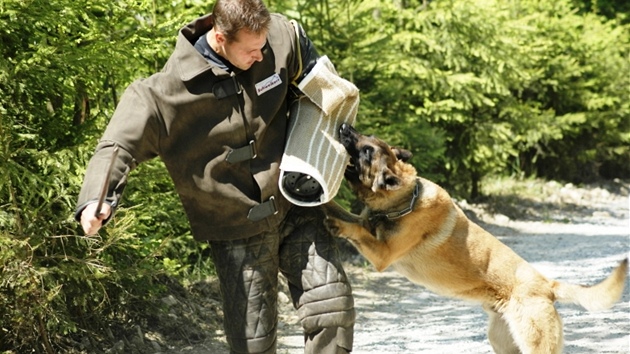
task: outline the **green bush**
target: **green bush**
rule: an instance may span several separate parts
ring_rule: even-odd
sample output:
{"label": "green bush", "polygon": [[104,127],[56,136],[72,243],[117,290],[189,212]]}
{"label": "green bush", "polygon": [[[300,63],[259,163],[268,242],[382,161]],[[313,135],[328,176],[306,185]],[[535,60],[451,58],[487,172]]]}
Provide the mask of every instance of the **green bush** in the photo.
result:
{"label": "green bush", "polygon": [[[161,278],[165,276],[184,276],[191,272],[188,257],[201,251],[181,226],[165,227],[152,208],[140,209],[145,202],[137,201],[119,210],[113,222],[96,237],[84,237],[73,217],[76,200],[87,162],[124,86],[137,77],[161,68],[174,40],[173,30],[184,22],[171,11],[187,18],[198,11],[184,2],[161,13],[159,23],[151,2],[135,2],[7,0],[0,7],[0,52],[3,58],[0,65],[0,351],[60,353],[65,338],[87,336],[98,342],[110,326],[125,324],[151,306],[153,298],[163,290]],[[151,184],[146,182],[147,193],[161,193],[163,188],[173,193],[167,177],[161,176]],[[171,220],[172,226],[182,217]],[[153,205],[157,209],[171,206]]]}

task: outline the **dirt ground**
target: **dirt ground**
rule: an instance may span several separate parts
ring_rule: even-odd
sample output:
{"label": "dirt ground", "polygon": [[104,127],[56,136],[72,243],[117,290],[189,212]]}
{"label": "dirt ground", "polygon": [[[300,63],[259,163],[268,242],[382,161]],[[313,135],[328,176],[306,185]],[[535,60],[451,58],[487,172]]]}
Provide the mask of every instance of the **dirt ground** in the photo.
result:
{"label": "dirt ground", "polygon": [[[544,185],[538,197],[501,196],[484,204],[471,205],[462,200],[457,202],[474,221],[491,232],[547,276],[572,283],[591,284],[603,279],[625,257],[630,256],[630,228],[628,184],[620,183],[580,188],[551,182]],[[378,273],[359,256],[342,247],[347,258],[346,269],[352,283],[357,313],[354,353],[386,353],[390,354],[431,353],[492,353],[485,333],[487,317],[480,307],[433,294],[390,270]],[[172,333],[139,333],[145,349],[141,353],[168,354],[217,354],[228,353],[220,322],[221,312],[215,279],[208,279],[193,286],[190,294],[176,294],[161,300],[171,308]],[[630,291],[627,283],[622,300],[610,310],[590,313],[575,305],[556,305],[565,325],[565,353],[630,353]],[[281,305],[278,354],[302,354],[302,335],[285,289],[280,294]],[[116,353],[116,347],[108,351]]]}

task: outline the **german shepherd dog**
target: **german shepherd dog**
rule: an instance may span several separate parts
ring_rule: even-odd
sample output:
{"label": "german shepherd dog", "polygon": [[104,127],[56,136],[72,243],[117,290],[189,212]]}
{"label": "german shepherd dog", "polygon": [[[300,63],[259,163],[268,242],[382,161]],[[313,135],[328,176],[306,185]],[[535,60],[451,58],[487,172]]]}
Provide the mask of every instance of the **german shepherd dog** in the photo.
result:
{"label": "german shepherd dog", "polygon": [[327,215],[326,226],[333,235],[347,239],[380,272],[390,266],[413,282],[439,294],[480,303],[489,315],[488,337],[495,353],[560,353],[563,345],[562,322],[554,306],[555,301],[578,304],[589,310],[607,309],[620,299],[624,287],[629,259],[623,260],[607,279],[591,287],[562,283],[545,277],[498,239],[468,219],[445,190],[434,183],[418,176],[414,167],[406,161],[412,156],[409,151],[392,147],[376,137],[363,135],[345,123],[339,130],[341,142],[351,157],[344,176],[365,208],[360,216],[349,213],[333,201],[325,205]]}

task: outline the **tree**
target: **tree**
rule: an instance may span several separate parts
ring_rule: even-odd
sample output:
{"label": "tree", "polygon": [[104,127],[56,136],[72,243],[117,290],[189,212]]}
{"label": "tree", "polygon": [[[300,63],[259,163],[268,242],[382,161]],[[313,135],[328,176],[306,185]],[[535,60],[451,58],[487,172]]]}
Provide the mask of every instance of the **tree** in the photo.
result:
{"label": "tree", "polygon": [[620,19],[622,22],[627,24],[630,20],[630,3],[624,0],[574,0],[573,2],[576,8],[580,9],[581,13],[590,13],[603,16],[609,19]]}
{"label": "tree", "polygon": [[521,90],[514,93],[519,100],[536,108],[541,113],[535,118],[542,124],[534,129],[529,129],[519,148],[519,158],[522,169],[540,176],[577,182],[588,182],[601,177],[611,178],[630,175],[630,104],[628,100],[630,77],[618,74],[629,72],[630,64],[627,59],[630,52],[628,26],[621,26],[592,14],[577,15],[566,1],[553,3],[533,1],[522,8],[520,17],[514,20],[515,25],[527,30],[521,38],[522,57],[526,59],[525,67],[529,75]]}
{"label": "tree", "polygon": [[615,24],[595,15],[577,15],[568,1],[550,2],[531,0],[507,4],[501,2],[471,1],[432,2],[429,6],[413,1],[395,3],[375,1],[363,2],[347,13],[357,14],[350,21],[359,24],[349,35],[347,57],[342,62],[354,69],[351,75],[361,90],[362,103],[359,124],[391,141],[419,147],[414,163],[427,175],[442,182],[462,195],[476,197],[479,193],[479,182],[488,174],[521,172],[583,182],[587,166],[591,176],[610,176],[610,172],[592,167],[603,166],[608,171],[616,170],[619,175],[628,175],[628,123],[627,76],[614,74],[628,71],[628,27]]}

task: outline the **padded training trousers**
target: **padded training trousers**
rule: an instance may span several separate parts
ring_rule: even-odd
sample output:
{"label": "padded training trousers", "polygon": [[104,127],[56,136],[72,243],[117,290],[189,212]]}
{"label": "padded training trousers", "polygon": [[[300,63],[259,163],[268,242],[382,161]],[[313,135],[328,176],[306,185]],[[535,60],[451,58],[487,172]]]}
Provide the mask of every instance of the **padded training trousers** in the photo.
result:
{"label": "padded training trousers", "polygon": [[232,241],[210,241],[213,259],[218,275],[223,299],[224,325],[226,335],[232,353],[276,353],[278,311],[277,300],[279,271],[287,278],[292,299],[305,334],[305,354],[331,354],[351,352],[355,314],[351,287],[343,270],[334,238],[330,236],[323,225],[323,212],[318,208],[308,208],[294,207],[278,232],[261,234],[250,238]]}

